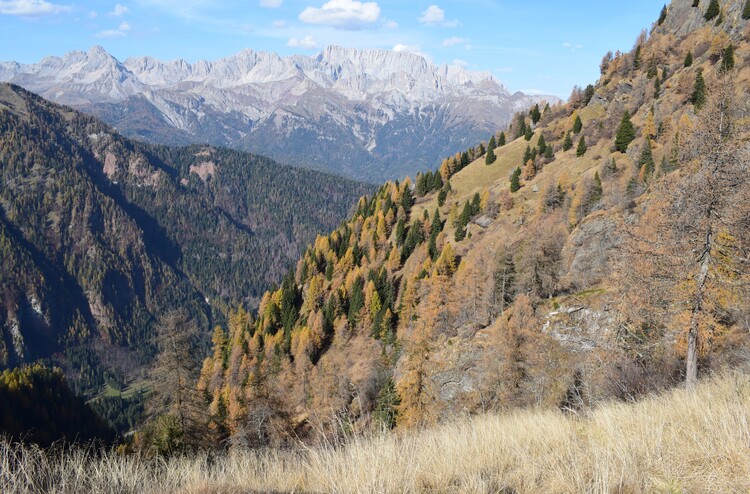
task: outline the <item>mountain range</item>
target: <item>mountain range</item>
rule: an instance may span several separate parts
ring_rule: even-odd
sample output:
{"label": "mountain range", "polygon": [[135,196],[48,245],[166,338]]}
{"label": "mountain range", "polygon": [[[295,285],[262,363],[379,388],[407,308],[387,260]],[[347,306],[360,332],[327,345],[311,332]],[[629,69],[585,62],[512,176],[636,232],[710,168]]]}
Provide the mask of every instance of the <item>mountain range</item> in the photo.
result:
{"label": "mountain range", "polygon": [[210,325],[223,319],[229,309],[238,305],[256,306],[259,296],[281,278],[319,231],[337,226],[359,196],[370,190],[370,186],[335,176],[284,166],[264,157],[210,146],[175,148],[138,143],[125,138],[94,118],[49,102],[15,85],[0,84],[0,345],[0,369],[48,358],[64,368],[78,390],[88,392],[103,384],[105,367],[110,378],[120,379],[148,361],[154,322],[162,312],[177,306],[187,309],[199,322],[206,342]]}
{"label": "mountain range", "polygon": [[12,82],[56,102],[66,104],[100,118],[126,136],[160,144],[212,144],[263,154],[290,165],[309,167],[372,182],[401,178],[433,167],[438,160],[475,144],[508,122],[512,114],[544,100],[552,104],[560,100],[551,96],[533,96],[510,92],[489,73],[468,71],[458,66],[437,66],[414,53],[378,50],[361,50],[330,46],[314,57],[296,55],[282,58],[276,54],[249,50],[214,61],[160,61],[150,57],[129,58],[122,63],[97,45],[87,52],[73,51],[61,57],[48,57],[35,64],[0,62],[0,81]]}

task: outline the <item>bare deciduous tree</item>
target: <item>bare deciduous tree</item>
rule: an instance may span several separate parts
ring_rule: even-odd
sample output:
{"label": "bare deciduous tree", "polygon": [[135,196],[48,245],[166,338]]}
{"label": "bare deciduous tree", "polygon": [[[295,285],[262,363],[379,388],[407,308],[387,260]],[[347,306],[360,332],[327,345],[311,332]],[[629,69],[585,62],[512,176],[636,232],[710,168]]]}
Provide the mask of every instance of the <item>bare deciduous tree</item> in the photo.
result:
{"label": "bare deciduous tree", "polygon": [[175,310],[167,313],[161,318],[156,328],[155,342],[158,352],[150,373],[151,393],[148,405],[148,413],[152,418],[164,414],[171,415],[176,419],[181,437],[176,443],[176,447],[185,448],[204,444],[207,437],[207,405],[201,398],[196,386],[200,368],[200,354],[196,345],[198,334],[198,326],[192,321],[184,310]]}
{"label": "bare deciduous tree", "polygon": [[685,332],[686,357],[685,376],[686,385],[691,388],[697,382],[698,360],[702,340],[734,324],[730,314],[749,272],[748,252],[750,232],[747,180],[750,163],[750,149],[738,124],[738,113],[742,110],[730,75],[720,78],[710,95],[708,104],[698,115],[696,127],[690,140],[682,150],[682,169],[657,183],[646,212],[630,230],[630,238],[621,271],[626,310],[633,320],[664,325],[675,334]]}

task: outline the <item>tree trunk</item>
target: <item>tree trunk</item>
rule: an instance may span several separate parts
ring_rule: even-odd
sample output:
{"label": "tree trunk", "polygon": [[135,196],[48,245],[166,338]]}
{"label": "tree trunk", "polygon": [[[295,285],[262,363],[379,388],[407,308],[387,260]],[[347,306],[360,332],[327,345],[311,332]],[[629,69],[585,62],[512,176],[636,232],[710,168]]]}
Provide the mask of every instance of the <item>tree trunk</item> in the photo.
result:
{"label": "tree trunk", "polygon": [[698,347],[699,325],[699,317],[702,309],[705,290],[711,259],[712,240],[713,236],[710,228],[706,236],[700,269],[696,281],[696,285],[687,338],[686,386],[689,388],[695,387],[697,380],[697,367]]}

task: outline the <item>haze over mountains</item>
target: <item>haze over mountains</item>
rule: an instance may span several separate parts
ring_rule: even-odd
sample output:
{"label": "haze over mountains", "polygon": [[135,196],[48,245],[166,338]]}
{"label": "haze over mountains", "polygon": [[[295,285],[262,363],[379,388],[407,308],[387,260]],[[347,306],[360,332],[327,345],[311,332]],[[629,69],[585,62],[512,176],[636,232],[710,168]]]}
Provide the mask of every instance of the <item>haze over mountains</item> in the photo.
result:
{"label": "haze over mountains", "polygon": [[125,135],[153,143],[168,144],[210,143],[260,153],[291,165],[310,167],[373,182],[402,177],[434,167],[439,159],[472,146],[508,123],[514,113],[544,99],[554,104],[558,98],[511,93],[488,73],[472,72],[456,66],[437,66],[414,53],[377,50],[360,50],[330,46],[314,57],[298,55],[287,57],[248,50],[220,60],[189,63],[184,60],[165,62],[148,57],[129,58],[122,63],[97,45],[87,52],[75,51],[61,57],[47,57],[36,64],[0,63],[0,80],[16,83],[53,101],[72,106],[103,119]]}

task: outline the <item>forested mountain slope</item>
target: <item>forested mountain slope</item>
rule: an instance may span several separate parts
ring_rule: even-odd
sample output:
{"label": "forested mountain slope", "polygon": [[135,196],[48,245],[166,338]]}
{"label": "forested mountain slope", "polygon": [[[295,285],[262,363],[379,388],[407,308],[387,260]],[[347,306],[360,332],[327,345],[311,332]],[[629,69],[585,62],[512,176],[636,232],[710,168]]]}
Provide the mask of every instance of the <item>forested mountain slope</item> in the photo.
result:
{"label": "forested mountain slope", "polygon": [[411,181],[386,183],[373,195],[361,199],[351,220],[310,246],[278,290],[264,294],[256,317],[241,310],[231,316],[225,333],[214,335],[214,356],[205,361],[199,388],[213,398],[210,410],[217,428],[241,443],[268,443],[313,432],[344,433],[372,426],[409,427],[485,410],[527,406],[558,407],[571,410],[612,397],[633,400],[649,391],[675,385],[721,367],[746,365],[748,356],[750,213],[748,121],[750,76],[750,8],[745,0],[708,1],[674,0],[628,53],[609,53],[602,59],[600,80],[583,90],[575,90],[567,103],[518,114],[511,125],[491,137],[486,144],[445,159],[439,169]]}
{"label": "forested mountain slope", "polygon": [[0,84],[0,238],[0,288],[0,368],[53,356],[85,390],[102,383],[104,372],[121,376],[142,367],[152,350],[150,343],[152,322],[164,311],[180,305],[194,315],[207,332],[211,322],[222,319],[229,307],[256,305],[259,296],[277,280],[317,232],[335,227],[368,186],[315,172],[286,167],[260,156],[209,147],[174,148],[146,145],[128,140],[93,118],[48,102],[16,86]]}

